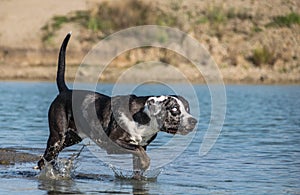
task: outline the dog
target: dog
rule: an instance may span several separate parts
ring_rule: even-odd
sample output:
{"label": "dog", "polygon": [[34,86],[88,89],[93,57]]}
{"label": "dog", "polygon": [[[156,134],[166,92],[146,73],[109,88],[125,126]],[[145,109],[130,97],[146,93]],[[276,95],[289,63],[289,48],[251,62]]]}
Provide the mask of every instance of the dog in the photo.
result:
{"label": "dog", "polygon": [[105,149],[108,154],[120,154],[124,153],[133,155],[133,166],[134,170],[141,171],[147,170],[150,164],[150,159],[147,155],[146,150],[147,146],[156,138],[158,132],[161,131],[173,134],[180,134],[184,135],[190,133],[195,128],[197,121],[190,113],[189,105],[187,100],[180,96],[172,95],[150,96],[145,96],[127,95],[110,97],[106,95],[91,91],[79,90],[72,90],[68,88],[65,82],[65,62],[66,48],[72,33],[68,33],[63,41],[59,52],[58,63],[58,67],[56,81],[59,93],[50,106],[48,113],[48,118],[50,133],[45,151],[43,156],[38,163],[38,167],[41,171],[45,166],[45,161],[55,164],[55,160],[60,152],[65,148],[81,142],[85,137],[89,137],[97,143],[100,147]]}

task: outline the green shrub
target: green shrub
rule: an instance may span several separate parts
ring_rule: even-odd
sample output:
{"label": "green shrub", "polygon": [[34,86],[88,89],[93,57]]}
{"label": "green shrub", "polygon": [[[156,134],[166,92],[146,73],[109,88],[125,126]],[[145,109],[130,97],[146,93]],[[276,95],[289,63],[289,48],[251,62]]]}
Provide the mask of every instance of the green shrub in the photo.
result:
{"label": "green shrub", "polygon": [[57,30],[65,23],[69,22],[69,19],[65,16],[54,16],[52,20],[53,21],[51,25],[52,25],[53,29]]}
{"label": "green shrub", "polygon": [[295,24],[299,25],[300,23],[300,15],[294,12],[293,12],[289,13],[290,14],[284,16],[280,16],[274,17],[272,22],[268,24],[267,23],[267,27],[290,27],[294,24]]}
{"label": "green shrub", "polygon": [[254,26],[252,29],[253,32],[260,32],[264,30],[258,26]]}
{"label": "green shrub", "polygon": [[245,20],[252,19],[252,17],[249,13],[247,9],[238,10],[233,7],[232,7],[228,9],[224,9],[223,7],[217,6],[211,6],[213,7],[209,7],[206,14],[205,13],[205,17],[203,17],[196,21],[199,23],[203,23],[209,21],[210,23],[219,24],[224,23],[231,19],[240,18],[238,19]]}
{"label": "green shrub", "polygon": [[253,53],[253,54],[251,58],[254,64],[258,66],[259,66],[263,64],[267,64],[272,65],[274,62],[274,53],[271,51],[265,46],[256,48],[252,51]]}
{"label": "green shrub", "polygon": [[44,33],[43,32],[42,40],[44,43],[51,44],[54,37],[54,32],[60,29],[63,24],[69,22],[69,19],[65,16],[54,16],[51,21],[51,22],[43,26],[42,29]]}
{"label": "green shrub", "polygon": [[210,22],[216,24],[216,23],[219,24],[227,21],[227,15],[222,7],[212,6],[214,7],[209,8],[208,10],[207,17]]}
{"label": "green shrub", "polygon": [[[179,28],[183,25],[178,19],[179,15],[161,9],[155,5],[152,5],[147,1],[126,0],[128,1],[118,1],[118,3],[114,3],[110,4],[106,2],[98,4],[97,11],[92,13],[90,10],[73,12],[73,13],[66,16],[56,16],[51,19],[42,29],[44,31],[43,42],[49,42],[55,34],[56,31],[59,30],[64,23],[76,23],[86,29],[90,30],[94,32],[102,32],[92,36],[96,36],[96,39],[103,38],[108,35],[119,30],[124,29],[130,27],[141,25],[160,25],[173,27],[175,26]],[[172,9],[175,10],[179,9],[181,5],[181,0],[172,2]],[[216,16],[212,15],[211,17],[216,17],[215,20],[222,20],[222,16]],[[97,37],[98,35],[104,37]]]}

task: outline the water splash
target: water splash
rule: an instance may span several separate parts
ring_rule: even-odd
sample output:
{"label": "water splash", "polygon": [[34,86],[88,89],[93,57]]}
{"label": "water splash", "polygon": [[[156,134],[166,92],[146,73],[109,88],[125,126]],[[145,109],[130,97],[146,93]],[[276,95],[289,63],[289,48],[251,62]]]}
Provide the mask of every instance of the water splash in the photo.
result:
{"label": "water splash", "polygon": [[85,144],[80,150],[78,153],[74,153],[71,157],[67,159],[63,158],[57,158],[55,161],[55,163],[51,162],[48,162],[45,160],[44,159],[45,165],[44,169],[42,169],[38,176],[39,179],[43,179],[62,180],[66,180],[74,178],[75,170],[77,168],[75,159],[76,160],[78,158],[85,146]]}
{"label": "water splash", "polygon": [[[83,145],[83,146],[79,152],[75,153],[69,158],[57,158],[54,163],[52,162],[47,162],[45,159],[45,166],[43,170],[39,173],[37,177],[40,179],[45,180],[68,180],[78,177],[75,175],[75,171],[77,167],[77,163],[76,160],[80,155],[82,151],[86,145]],[[128,170],[122,169],[113,165],[114,164],[108,164],[104,163],[104,165],[111,169],[113,172],[116,178],[121,179],[129,179],[149,181],[156,181],[156,180],[159,175],[163,170],[162,168],[148,169],[150,170],[142,171]]]}
{"label": "water splash", "polygon": [[145,171],[141,171],[127,170],[121,169],[116,167],[111,164],[108,165],[108,166],[114,173],[116,178],[121,179],[129,179],[142,180],[151,181],[155,181],[159,175],[163,170],[163,168],[151,169]]}

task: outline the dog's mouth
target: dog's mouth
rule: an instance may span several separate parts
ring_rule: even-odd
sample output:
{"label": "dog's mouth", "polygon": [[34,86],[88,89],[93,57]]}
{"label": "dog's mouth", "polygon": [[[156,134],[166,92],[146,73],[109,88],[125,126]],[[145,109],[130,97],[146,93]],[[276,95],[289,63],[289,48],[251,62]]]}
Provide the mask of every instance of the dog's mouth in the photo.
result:
{"label": "dog's mouth", "polygon": [[193,127],[188,127],[181,129],[178,130],[177,133],[182,135],[186,135],[190,133],[194,130],[195,126],[191,126]]}
{"label": "dog's mouth", "polygon": [[176,134],[178,131],[178,129],[174,129],[170,128],[165,130],[164,131],[171,134]]}
{"label": "dog's mouth", "polygon": [[170,134],[175,134],[186,135],[193,131],[194,127],[191,127],[187,128],[169,128],[162,131],[169,133]]}

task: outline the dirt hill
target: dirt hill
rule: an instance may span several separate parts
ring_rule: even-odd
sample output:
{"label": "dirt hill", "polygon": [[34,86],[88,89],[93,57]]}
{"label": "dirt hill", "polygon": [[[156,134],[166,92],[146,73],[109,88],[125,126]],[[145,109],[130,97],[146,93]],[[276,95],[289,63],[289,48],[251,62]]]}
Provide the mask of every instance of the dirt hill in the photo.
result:
{"label": "dirt hill", "polygon": [[[300,83],[300,61],[299,57],[300,49],[300,2],[296,0],[275,0],[255,1],[251,0],[235,1],[228,0],[204,1],[181,0],[171,1],[122,1],[70,0],[60,1],[56,0],[43,2],[36,0],[21,1],[17,0],[5,0],[0,2],[0,80],[55,80],[58,47],[66,32],[73,31],[72,39],[68,48],[68,56],[67,79],[73,80],[77,71],[78,66],[88,51],[104,38],[113,33],[126,28],[140,25],[153,24],[173,27],[187,33],[197,40],[208,50],[217,64],[223,76],[225,82],[232,83]],[[179,69],[193,82],[204,82],[203,77],[187,60],[174,52],[156,48],[140,48],[125,53],[115,59],[100,78],[104,81],[115,81],[126,70],[136,64],[148,61],[160,61],[166,64],[171,64]],[[137,80],[151,74],[156,74],[159,69],[165,74],[167,79],[176,81],[165,67],[159,65],[152,69],[147,66],[136,69],[136,73],[127,78],[128,82]],[[89,77],[88,72],[80,72],[80,74]]]}

